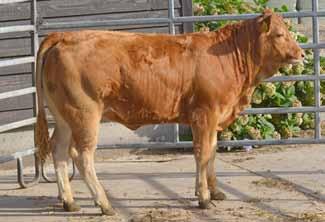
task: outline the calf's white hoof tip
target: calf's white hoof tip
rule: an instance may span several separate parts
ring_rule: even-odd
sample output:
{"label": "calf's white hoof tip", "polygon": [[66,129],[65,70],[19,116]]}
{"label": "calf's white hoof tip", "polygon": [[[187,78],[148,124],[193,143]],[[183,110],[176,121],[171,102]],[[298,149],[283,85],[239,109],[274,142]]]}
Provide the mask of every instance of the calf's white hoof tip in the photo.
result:
{"label": "calf's white hoof tip", "polygon": [[65,211],[70,212],[76,212],[80,210],[81,209],[79,205],[78,205],[74,202],[71,203],[63,202],[63,207]]}
{"label": "calf's white hoof tip", "polygon": [[116,214],[113,208],[112,207],[108,207],[106,208],[101,208],[102,214],[102,215],[111,216],[115,215]]}
{"label": "calf's white hoof tip", "polygon": [[226,198],[226,196],[223,192],[219,191],[218,192],[212,193],[211,194],[211,200],[225,200]]}
{"label": "calf's white hoof tip", "polygon": [[199,201],[199,208],[202,209],[210,209],[211,207],[211,205],[210,200],[207,200],[203,201]]}

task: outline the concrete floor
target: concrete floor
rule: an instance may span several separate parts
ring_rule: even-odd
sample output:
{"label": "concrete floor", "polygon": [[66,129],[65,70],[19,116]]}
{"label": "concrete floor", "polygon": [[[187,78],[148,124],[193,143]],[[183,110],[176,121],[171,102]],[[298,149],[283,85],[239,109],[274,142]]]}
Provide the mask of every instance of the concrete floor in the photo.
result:
{"label": "concrete floor", "polygon": [[[224,201],[214,201],[214,207],[208,210],[201,210],[197,208],[197,202],[194,196],[194,186],[195,166],[193,158],[190,153],[172,151],[168,152],[132,151],[101,151],[97,153],[96,167],[98,175],[108,192],[118,215],[113,217],[100,216],[100,210],[94,206],[87,188],[78,176],[72,181],[72,187],[75,194],[75,198],[83,209],[77,213],[69,213],[63,212],[60,204],[56,198],[57,194],[56,184],[41,183],[37,186],[26,189],[18,189],[15,170],[0,170],[0,221],[12,222],[17,221],[40,221],[55,222],[62,221],[66,222],[77,221],[134,221],[138,222],[155,221],[258,221],[325,221],[325,145],[317,145],[283,147],[277,146],[261,148],[249,153],[240,152],[230,153],[218,153],[216,166],[219,186],[227,195],[228,199]],[[33,170],[29,167],[26,172],[30,174]],[[53,171],[49,169],[49,175]]]}

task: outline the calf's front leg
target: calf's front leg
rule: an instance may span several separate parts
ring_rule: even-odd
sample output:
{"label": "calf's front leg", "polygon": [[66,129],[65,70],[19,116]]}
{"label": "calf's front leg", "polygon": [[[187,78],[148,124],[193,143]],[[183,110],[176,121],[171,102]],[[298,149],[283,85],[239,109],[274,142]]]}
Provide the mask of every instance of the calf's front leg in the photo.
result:
{"label": "calf's front leg", "polygon": [[213,148],[213,149],[210,161],[209,159],[207,174],[208,186],[210,193],[211,200],[222,200],[226,199],[226,195],[217,188],[217,183],[215,167],[216,145],[217,137],[216,132],[212,132],[210,139],[211,143],[211,145]]}
{"label": "calf's front leg", "polygon": [[[208,163],[207,176],[207,178],[208,188],[210,192],[210,196],[211,200],[224,200],[226,199],[226,195],[217,188],[217,183],[215,167],[216,146],[217,136],[215,133],[216,132],[212,132],[211,139],[211,145],[213,148],[211,158]],[[195,194],[197,196],[199,196],[199,180],[198,171],[197,169],[196,175]],[[196,166],[197,168],[198,170],[198,161]]]}
{"label": "calf's front leg", "polygon": [[203,113],[196,116],[195,120],[191,126],[193,137],[193,147],[194,155],[196,162],[196,169],[197,173],[196,184],[196,194],[198,195],[199,203],[199,208],[205,209],[209,207],[210,203],[210,193],[208,187],[207,170],[208,172],[208,164],[215,149],[211,145],[210,137],[211,133],[215,128],[210,125],[211,121],[208,121],[208,117]]}

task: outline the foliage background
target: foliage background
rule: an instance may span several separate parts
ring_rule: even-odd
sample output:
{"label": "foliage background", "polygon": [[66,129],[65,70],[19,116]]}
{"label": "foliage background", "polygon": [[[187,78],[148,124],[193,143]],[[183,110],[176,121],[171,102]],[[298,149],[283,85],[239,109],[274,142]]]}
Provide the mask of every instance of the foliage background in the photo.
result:
{"label": "foliage background", "polygon": [[[230,127],[219,134],[219,140],[254,139],[276,139],[296,137],[302,136],[302,131],[309,131],[315,127],[314,116],[312,113],[291,113],[287,114],[245,115],[239,117]],[[288,82],[265,82],[258,86],[253,94],[251,107],[290,107],[313,106],[315,102],[314,97],[314,85],[312,81],[290,81]],[[229,14],[260,13],[267,7],[268,0],[255,0],[252,2],[241,0],[193,0],[193,9],[195,15],[212,15]],[[305,50],[306,56],[302,64],[290,65],[280,69],[276,75],[314,75],[313,50]],[[195,24],[195,31],[212,31],[224,26],[235,21],[210,21],[208,22],[200,22]],[[295,28],[295,26],[290,20],[286,20],[289,29],[293,37],[300,43],[305,43],[309,41],[307,36],[298,32]],[[321,83],[321,102],[325,105],[325,83]],[[285,4],[277,8],[272,9],[277,12],[287,12],[288,8]],[[325,58],[321,56],[321,73],[325,73]]]}

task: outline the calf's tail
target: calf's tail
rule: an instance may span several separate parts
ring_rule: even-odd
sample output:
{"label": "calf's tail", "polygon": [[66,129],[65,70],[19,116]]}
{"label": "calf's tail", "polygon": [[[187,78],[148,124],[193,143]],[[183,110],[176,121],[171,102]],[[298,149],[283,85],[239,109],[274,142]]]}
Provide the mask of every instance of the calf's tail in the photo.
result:
{"label": "calf's tail", "polygon": [[44,60],[45,60],[47,52],[60,41],[61,37],[60,33],[55,33],[48,36],[42,43],[40,47],[37,55],[36,70],[36,82],[37,104],[37,117],[34,135],[35,143],[37,149],[36,153],[42,162],[45,162],[46,158],[51,154],[51,148],[49,140],[48,123],[46,118],[46,114],[44,104],[44,92],[42,84],[42,76]]}

